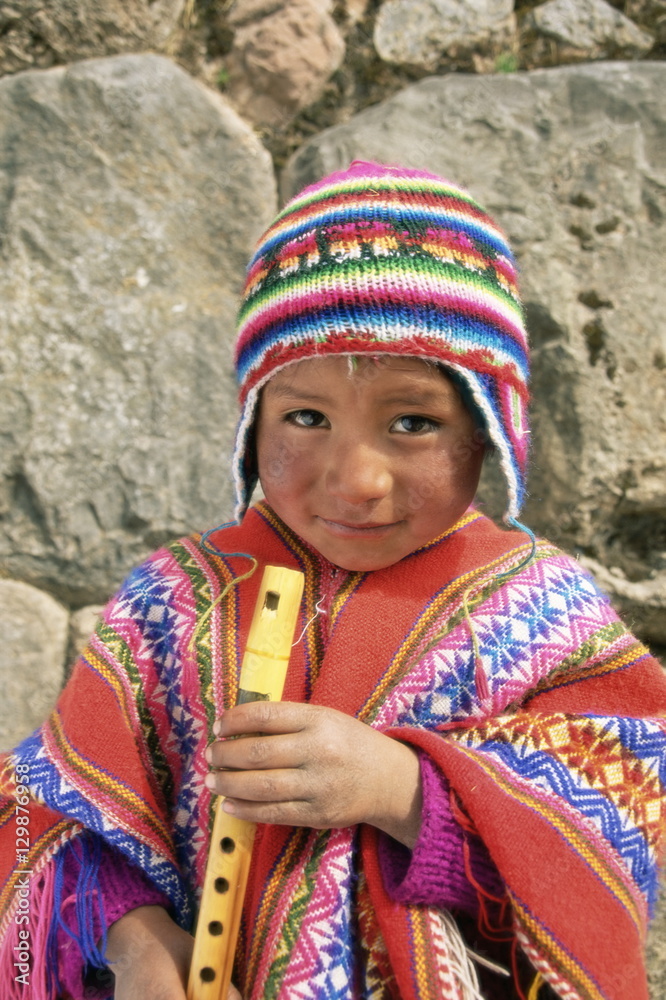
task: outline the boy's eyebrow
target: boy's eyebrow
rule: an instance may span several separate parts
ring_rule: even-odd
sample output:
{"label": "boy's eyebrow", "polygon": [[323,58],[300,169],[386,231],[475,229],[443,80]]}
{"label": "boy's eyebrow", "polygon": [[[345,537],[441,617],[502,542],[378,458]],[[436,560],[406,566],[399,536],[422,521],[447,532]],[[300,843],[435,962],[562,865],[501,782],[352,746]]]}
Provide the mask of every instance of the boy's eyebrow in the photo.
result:
{"label": "boy's eyebrow", "polygon": [[425,389],[411,394],[398,392],[382,397],[382,402],[390,405],[413,406],[429,405],[446,403],[450,402],[450,397],[445,393],[440,390],[429,390]]}
{"label": "boy's eyebrow", "polygon": [[[442,386],[435,389],[425,389],[414,392],[398,391],[382,396],[379,402],[387,406],[412,407],[439,405],[448,405],[455,397],[455,389],[449,394],[442,390]],[[314,389],[295,387],[289,384],[274,383],[270,387],[271,393],[280,398],[317,403],[325,403],[329,401],[329,396],[320,394]]]}
{"label": "boy's eyebrow", "polygon": [[274,382],[269,385],[271,394],[284,398],[301,399],[306,399],[311,401],[324,402],[327,397],[319,394],[315,391],[308,389],[303,389],[295,387],[288,383],[282,384],[278,382]]}

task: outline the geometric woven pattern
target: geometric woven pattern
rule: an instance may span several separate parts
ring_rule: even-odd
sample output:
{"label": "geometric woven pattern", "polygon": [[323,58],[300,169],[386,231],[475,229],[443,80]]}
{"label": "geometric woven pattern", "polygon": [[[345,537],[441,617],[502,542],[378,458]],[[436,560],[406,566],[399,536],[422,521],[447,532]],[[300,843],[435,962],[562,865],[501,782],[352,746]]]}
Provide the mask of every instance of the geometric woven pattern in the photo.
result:
{"label": "geometric woven pattern", "polygon": [[[382,725],[397,723],[401,725],[438,726],[443,715],[454,720],[500,712],[553,673],[585,649],[585,665],[591,670],[598,659],[634,646],[636,641],[620,625],[607,599],[573,559],[552,549],[549,543],[539,541],[532,565],[501,583],[494,568],[477,577],[474,589],[478,596],[471,617],[490,694],[487,704],[478,702],[470,653],[470,624],[462,615],[450,615],[437,636],[429,635],[428,651],[420,655],[405,678],[384,701],[378,720]],[[598,656],[590,655],[598,645]]]}
{"label": "geometric woven pattern", "polygon": [[[558,715],[540,717],[519,713],[499,730],[495,725],[458,739],[514,778],[517,796],[522,782],[545,799],[559,798],[595,827],[596,839],[612,846],[640,890],[654,907],[656,898],[656,849],[660,841],[662,817],[660,803],[663,787],[659,772],[664,766],[664,728],[662,723],[622,720],[600,716],[587,716],[571,719]],[[642,755],[630,754],[627,747],[638,736]],[[506,734],[513,734],[514,739],[508,743]]]}

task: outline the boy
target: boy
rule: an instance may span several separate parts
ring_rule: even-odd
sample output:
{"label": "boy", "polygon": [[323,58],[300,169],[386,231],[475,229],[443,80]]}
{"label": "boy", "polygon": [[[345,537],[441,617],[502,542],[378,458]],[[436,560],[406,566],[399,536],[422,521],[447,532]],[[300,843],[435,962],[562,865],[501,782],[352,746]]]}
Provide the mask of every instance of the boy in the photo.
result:
{"label": "boy", "polygon": [[[489,997],[647,998],[642,948],[662,844],[666,688],[660,667],[626,630],[578,564],[519,525],[527,449],[527,350],[511,252],[491,219],[465,192],[423,172],[359,163],[306,189],[281,212],[251,260],[239,320],[237,359],[241,409],[234,459],[238,521],[161,550],[129,577],[76,668],[50,720],[6,762],[2,824],[7,882],[2,898],[4,939],[0,980],[9,997],[108,996],[112,989],[95,968],[114,970],[116,1000],[183,1000],[194,900],[205,866],[212,792],[225,795],[225,811],[259,822],[234,978],[243,997],[450,998]],[[303,569],[306,587],[283,702],[235,705],[238,673],[260,575],[245,576],[248,558]],[[507,485],[507,530],[501,530],[471,507],[486,446],[497,449]],[[475,935],[470,916],[498,943],[500,966],[478,976],[462,941]],[[14,850],[19,808],[30,818],[30,846],[19,856]],[[11,966],[16,947],[29,954],[27,992]],[[27,877],[28,921],[22,926],[20,888]],[[258,477],[266,500],[247,509]]]}

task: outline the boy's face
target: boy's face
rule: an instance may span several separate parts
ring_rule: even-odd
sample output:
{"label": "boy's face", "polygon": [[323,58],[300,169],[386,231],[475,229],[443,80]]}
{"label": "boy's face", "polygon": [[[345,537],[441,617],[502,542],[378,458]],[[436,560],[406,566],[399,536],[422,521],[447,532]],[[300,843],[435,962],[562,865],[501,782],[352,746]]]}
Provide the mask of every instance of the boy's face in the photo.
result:
{"label": "boy's face", "polygon": [[285,523],[331,562],[348,570],[370,571],[389,566],[451,528],[472,502],[478,483],[484,452],[483,437],[452,382],[438,369],[414,358],[362,358],[351,365],[348,357],[333,356],[294,363],[276,374],[263,389],[257,428],[257,452],[259,476],[266,499]]}

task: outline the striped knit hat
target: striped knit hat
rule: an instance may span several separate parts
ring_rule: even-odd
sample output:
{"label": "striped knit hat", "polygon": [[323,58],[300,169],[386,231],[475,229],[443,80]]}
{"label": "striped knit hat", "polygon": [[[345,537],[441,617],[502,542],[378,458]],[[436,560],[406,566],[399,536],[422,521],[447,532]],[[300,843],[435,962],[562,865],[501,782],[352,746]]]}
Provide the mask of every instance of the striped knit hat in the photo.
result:
{"label": "striped knit hat", "polygon": [[484,210],[464,191],[436,176],[420,171],[355,161],[348,170],[337,172],[308,187],[286,205],[260,241],[249,265],[239,316],[236,357],[241,413],[233,459],[238,519],[242,518],[257,480],[248,452],[260,389],[280,368],[303,359],[333,355],[399,355],[419,357],[440,363],[458,375],[498,454],[509,492],[505,520],[517,517],[524,496],[528,435],[526,414],[528,369],[527,342],[516,285],[516,267],[505,237]]}

